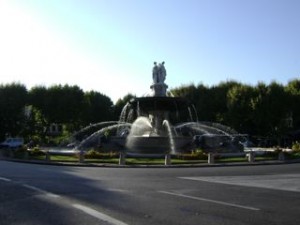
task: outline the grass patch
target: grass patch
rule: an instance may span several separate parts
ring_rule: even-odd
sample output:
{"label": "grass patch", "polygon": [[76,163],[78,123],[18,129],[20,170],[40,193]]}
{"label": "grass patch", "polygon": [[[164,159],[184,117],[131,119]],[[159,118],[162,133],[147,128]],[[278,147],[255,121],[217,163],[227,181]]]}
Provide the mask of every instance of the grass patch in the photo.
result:
{"label": "grass patch", "polygon": [[[51,155],[50,157],[51,161],[59,161],[66,162],[70,162],[75,161],[73,162],[80,160],[75,156],[59,155]],[[45,159],[45,156],[44,157]]]}
{"label": "grass patch", "polygon": [[104,158],[102,159],[85,159],[84,162],[89,163],[99,163],[114,164],[118,164],[119,162],[119,158]]}
{"label": "grass patch", "polygon": [[221,158],[215,159],[215,162],[218,163],[222,163],[237,162],[247,162],[248,160],[247,158],[243,157],[231,157],[229,158]]}

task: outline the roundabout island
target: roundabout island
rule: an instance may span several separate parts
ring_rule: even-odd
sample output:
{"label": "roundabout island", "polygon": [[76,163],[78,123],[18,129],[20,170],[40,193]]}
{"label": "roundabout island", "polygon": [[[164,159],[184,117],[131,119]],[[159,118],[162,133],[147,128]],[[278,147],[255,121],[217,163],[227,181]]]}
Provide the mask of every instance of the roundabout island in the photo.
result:
{"label": "roundabout island", "polygon": [[109,121],[92,124],[76,132],[69,138],[67,147],[42,147],[26,148],[26,146],[15,148],[16,146],[1,149],[2,157],[9,159],[18,159],[41,162],[70,164],[105,165],[195,165],[237,163],[272,162],[276,161],[283,162],[289,160],[295,161],[300,158],[299,152],[289,149],[273,148],[265,149],[261,148],[247,147],[248,140],[246,136],[227,126],[218,123],[207,121],[200,121],[194,105],[186,98],[169,96],[167,91],[168,86],[165,82],[167,74],[164,62],[158,64],[154,62],[152,77],[153,82],[150,86],[151,92],[146,96],[134,98],[127,102],[120,115],[118,121]]}

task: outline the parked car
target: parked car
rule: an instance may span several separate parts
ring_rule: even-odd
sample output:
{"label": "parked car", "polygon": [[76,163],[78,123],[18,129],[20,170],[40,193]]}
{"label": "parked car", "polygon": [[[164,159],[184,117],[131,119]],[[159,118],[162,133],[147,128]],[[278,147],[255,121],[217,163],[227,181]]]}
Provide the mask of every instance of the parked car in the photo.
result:
{"label": "parked car", "polygon": [[5,147],[14,148],[21,147],[24,143],[24,139],[22,138],[6,138],[6,140],[4,142],[0,143],[0,147],[5,148]]}

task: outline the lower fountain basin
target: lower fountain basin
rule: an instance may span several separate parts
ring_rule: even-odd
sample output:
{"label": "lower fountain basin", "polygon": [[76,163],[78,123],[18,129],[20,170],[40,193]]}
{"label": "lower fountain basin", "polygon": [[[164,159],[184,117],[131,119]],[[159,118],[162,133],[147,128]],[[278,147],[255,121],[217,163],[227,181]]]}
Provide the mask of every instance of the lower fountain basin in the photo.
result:
{"label": "lower fountain basin", "polygon": [[[149,154],[163,154],[170,153],[172,154],[170,145],[170,141],[169,137],[163,136],[152,136],[148,137],[138,136],[132,136],[127,140],[126,138],[118,137],[111,137],[110,141],[114,143],[118,146],[126,148],[126,152],[130,153]],[[183,152],[187,150],[189,146],[193,143],[193,138],[191,137],[174,137],[174,148],[175,152],[173,153]]]}

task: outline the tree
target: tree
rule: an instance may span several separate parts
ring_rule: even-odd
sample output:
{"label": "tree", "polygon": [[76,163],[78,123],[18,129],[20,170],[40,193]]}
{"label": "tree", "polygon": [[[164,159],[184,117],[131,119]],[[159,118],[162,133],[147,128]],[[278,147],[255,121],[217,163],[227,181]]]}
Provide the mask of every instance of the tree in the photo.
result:
{"label": "tree", "polygon": [[269,91],[268,90],[268,86],[267,86],[263,83],[258,83],[254,89],[254,95],[251,101],[251,107],[253,111],[253,119],[252,117],[253,123],[253,129],[252,127],[253,134],[260,136],[264,136],[269,132],[270,128],[270,126],[267,120],[268,116],[266,116],[270,113],[270,109],[268,105],[268,100],[269,102],[268,95]]}
{"label": "tree", "polygon": [[299,130],[300,126],[300,79],[294,79],[288,83],[285,89],[287,93],[289,99],[288,104],[288,110],[290,113],[291,118],[292,116],[292,124],[296,129],[298,128]]}
{"label": "tree", "polygon": [[24,108],[26,104],[28,94],[27,90],[25,86],[17,83],[11,83],[13,84],[1,85],[0,86],[0,125],[1,123],[0,130],[0,139],[3,139],[6,134],[11,136],[22,135],[22,133],[25,121],[25,117]]}
{"label": "tree", "polygon": [[269,125],[270,135],[271,137],[279,139],[287,131],[287,127],[285,121],[286,118],[289,111],[288,108],[288,101],[289,103],[288,97],[285,91],[284,86],[275,82],[273,82],[269,85],[268,90],[267,107],[269,108],[269,112],[266,116],[266,121]]}
{"label": "tree", "polygon": [[228,106],[227,101],[228,97],[228,93],[232,88],[237,87],[243,85],[235,81],[228,81],[226,82],[222,82],[215,86],[212,86],[210,89],[209,99],[208,106],[207,106],[210,112],[209,112],[211,115],[209,120],[227,124],[228,125],[230,125],[230,122],[226,116],[228,115]]}
{"label": "tree", "polygon": [[230,123],[230,126],[242,133],[250,133],[254,132],[250,129],[253,127],[253,113],[252,100],[254,96],[254,90],[251,86],[243,85],[239,85],[237,86],[233,86],[228,92],[227,97],[227,101],[228,113],[227,118]]}
{"label": "tree", "polygon": [[113,103],[110,98],[105,95],[98,92],[92,91],[88,92],[86,92],[84,96],[85,100],[84,121],[86,124],[104,121],[108,121],[114,119],[113,110]]}
{"label": "tree", "polygon": [[66,124],[69,131],[77,130],[80,125],[82,118],[82,113],[84,106],[84,93],[77,85],[73,86],[65,85],[63,86],[59,85],[55,85],[48,88],[42,87],[35,87],[31,89],[30,94],[30,103],[36,108],[41,111],[44,118],[43,120],[47,128],[52,123]]}

